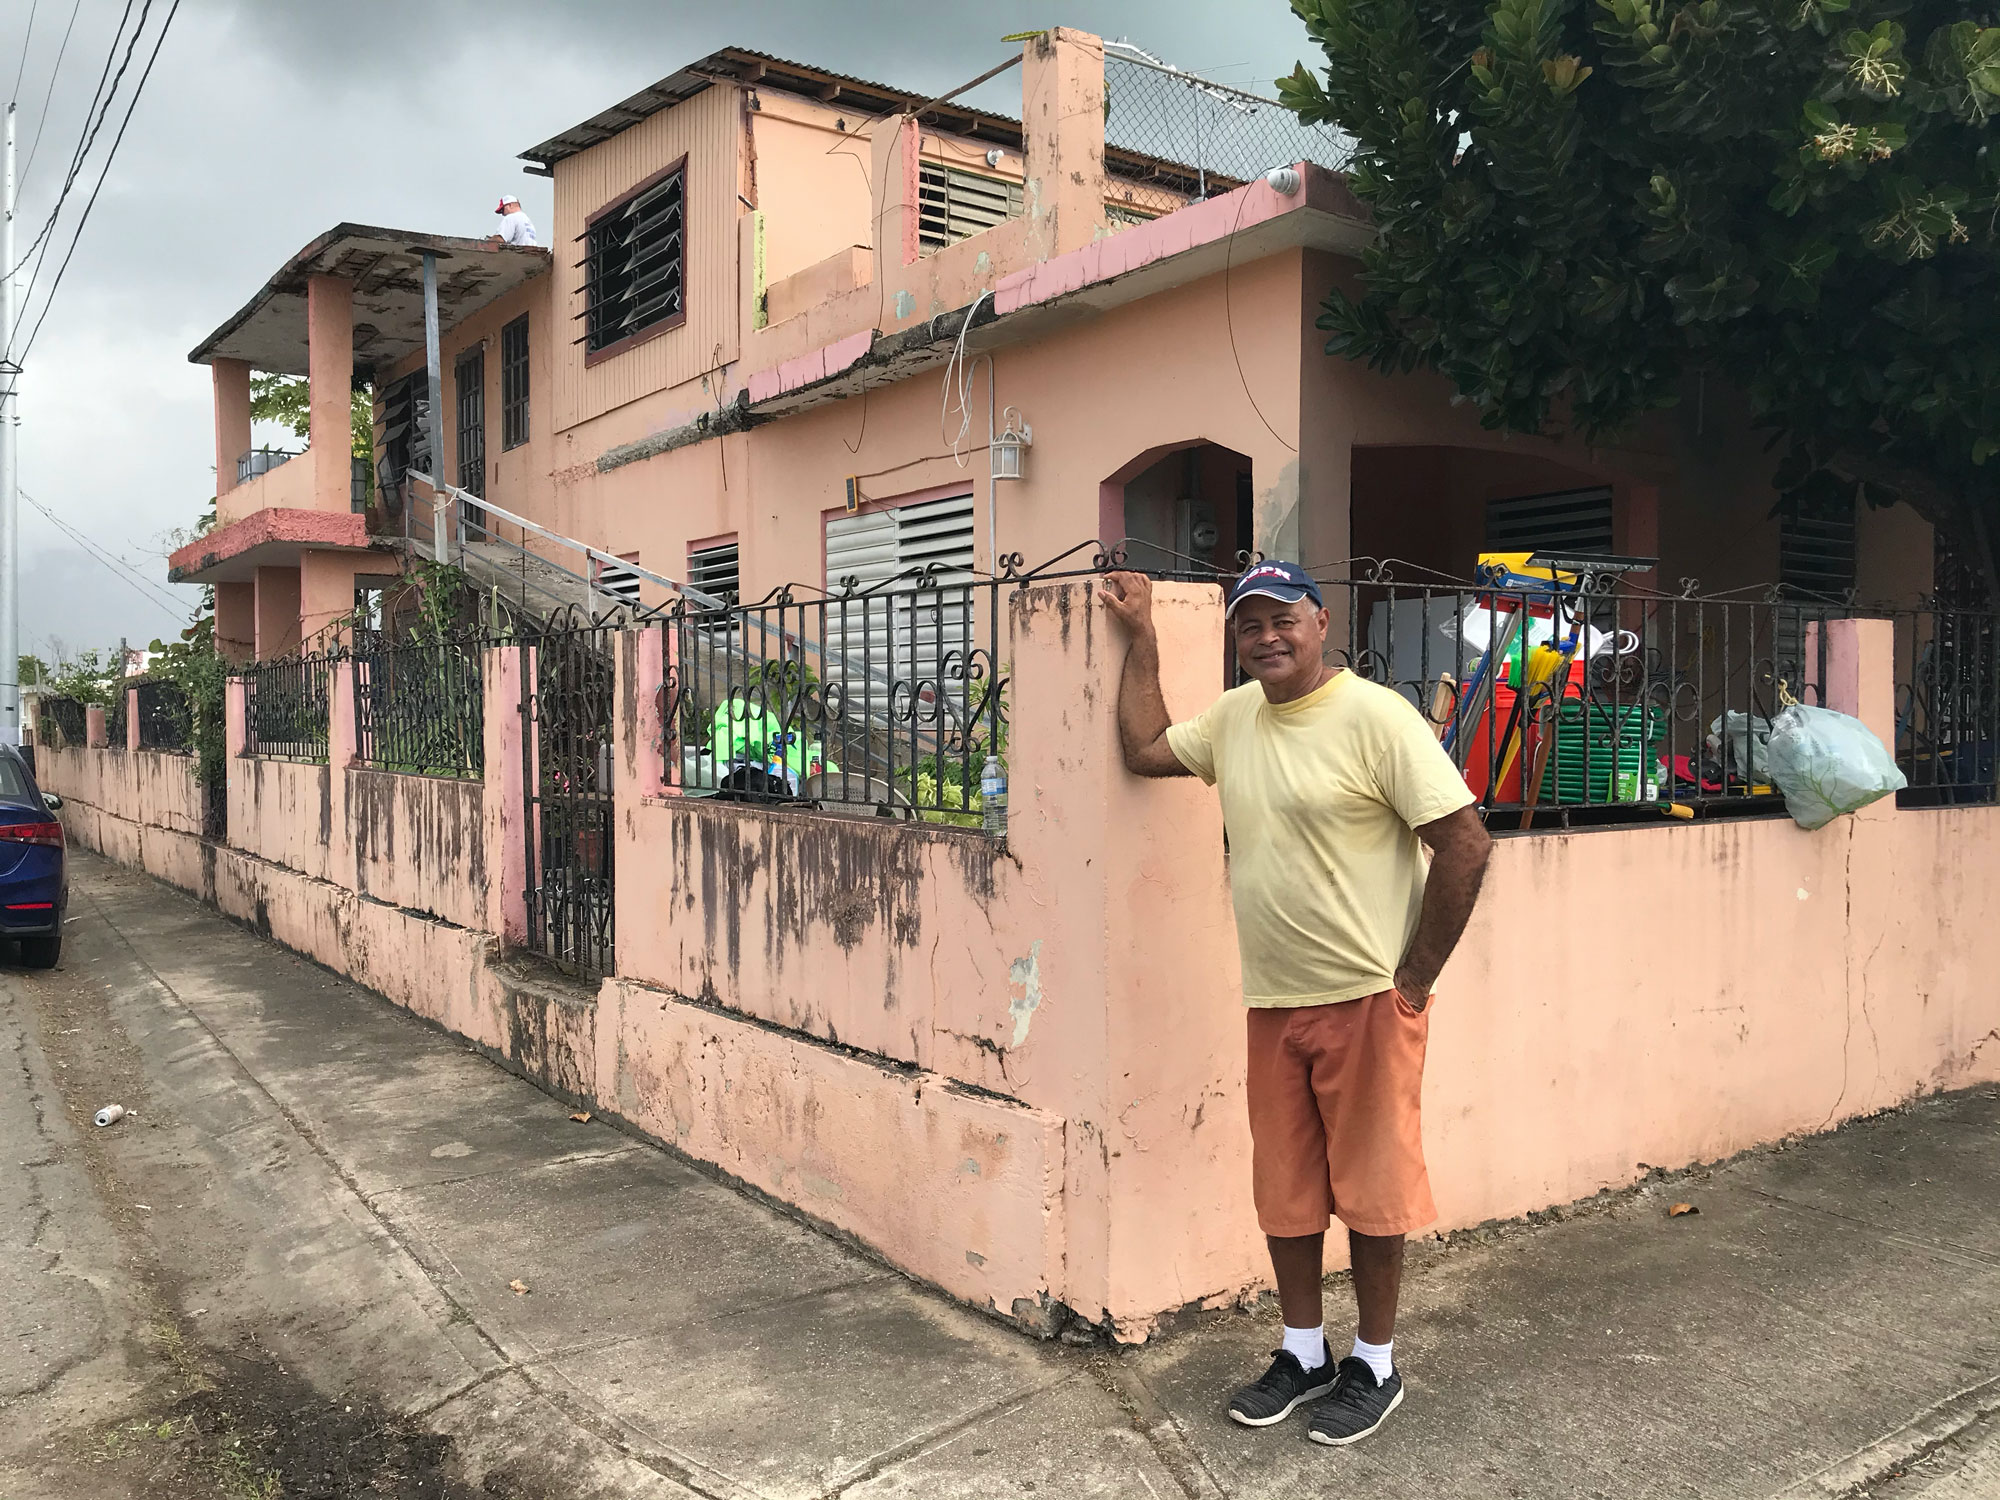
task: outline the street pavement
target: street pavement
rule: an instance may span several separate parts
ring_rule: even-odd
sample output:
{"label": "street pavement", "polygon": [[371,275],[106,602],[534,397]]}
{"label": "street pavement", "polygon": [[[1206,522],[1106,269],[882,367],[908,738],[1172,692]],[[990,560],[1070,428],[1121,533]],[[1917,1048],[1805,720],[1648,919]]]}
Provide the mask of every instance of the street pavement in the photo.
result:
{"label": "street pavement", "polygon": [[[1414,1247],[1397,1347],[1410,1394],[1383,1431],[1352,1450],[1314,1448],[1301,1420],[1254,1432],[1222,1418],[1227,1391],[1260,1371],[1277,1341],[1276,1308],[1213,1315],[1136,1351],[1035,1342],[726,1187],[665,1152],[572,1111],[449,1037],[142,876],[77,854],[68,952],[58,972],[0,971],[0,1153],[0,1299],[0,1497],[396,1496],[921,1497],[1275,1497],[1350,1491],[1375,1497],[1745,1497],[2000,1500],[2000,1088],[1943,1096],[1816,1138],[1539,1217]],[[1334,1284],[1330,1332],[1347,1337],[1347,1290]],[[111,1101],[133,1113],[102,1130],[89,1117]]]}

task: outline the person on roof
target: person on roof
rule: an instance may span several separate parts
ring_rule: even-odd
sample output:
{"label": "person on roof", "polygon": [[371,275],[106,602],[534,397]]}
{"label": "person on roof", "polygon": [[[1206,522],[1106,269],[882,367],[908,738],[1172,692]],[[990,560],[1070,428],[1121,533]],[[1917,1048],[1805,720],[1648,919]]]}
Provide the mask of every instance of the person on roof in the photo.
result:
{"label": "person on roof", "polygon": [[519,200],[512,195],[504,195],[499,200],[495,212],[502,216],[500,231],[488,237],[488,242],[518,246],[536,246],[538,243],[534,226],[523,210]]}

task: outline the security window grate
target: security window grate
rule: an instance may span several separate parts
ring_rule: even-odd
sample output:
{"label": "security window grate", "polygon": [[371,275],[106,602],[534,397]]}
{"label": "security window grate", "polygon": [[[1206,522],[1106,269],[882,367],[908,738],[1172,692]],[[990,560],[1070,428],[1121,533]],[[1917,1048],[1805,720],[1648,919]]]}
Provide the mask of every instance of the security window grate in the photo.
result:
{"label": "security window grate", "polygon": [[585,232],[586,255],[583,263],[587,352],[597,354],[684,313],[684,166],[675,166],[592,218]]}
{"label": "security window grate", "polygon": [[688,580],[692,587],[708,595],[723,599],[732,605],[738,602],[740,593],[740,564],[738,543],[730,542],[692,550],[689,555]]}
{"label": "security window grate", "polygon": [[503,426],[503,451],[527,443],[530,435],[529,317],[524,313],[504,326],[501,333]]}
{"label": "security window grate", "polygon": [[946,166],[924,162],[919,169],[919,247],[927,253],[994,227],[1022,214],[1024,207],[1022,184]]}

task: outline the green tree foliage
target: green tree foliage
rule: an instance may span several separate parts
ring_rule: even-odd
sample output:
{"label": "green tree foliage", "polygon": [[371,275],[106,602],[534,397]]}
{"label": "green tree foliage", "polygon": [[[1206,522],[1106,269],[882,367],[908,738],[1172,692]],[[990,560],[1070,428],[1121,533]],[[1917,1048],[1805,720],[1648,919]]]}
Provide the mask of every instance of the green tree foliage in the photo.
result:
{"label": "green tree foliage", "polygon": [[1993,5],[1951,0],[1292,0],[1327,59],[1324,80],[1301,66],[1279,89],[1306,122],[1332,122],[1358,140],[1351,186],[1372,211],[1380,236],[1364,256],[1360,296],[1335,291],[1324,304],[1329,351],[1393,371],[1436,368],[1497,428],[1606,434],[1676,400],[1692,371],[1710,372],[1746,394],[1756,418],[1787,444],[1778,485],[1800,504],[1904,501],[1955,537],[2000,593],[2000,260],[1996,260],[2000,34]]}
{"label": "green tree foliage", "polygon": [[[251,378],[251,415],[253,419],[283,426],[301,439],[310,437],[310,404],[309,383],[303,376],[263,374]],[[374,422],[373,396],[368,390],[356,390],[351,396],[352,454],[372,461]]]}

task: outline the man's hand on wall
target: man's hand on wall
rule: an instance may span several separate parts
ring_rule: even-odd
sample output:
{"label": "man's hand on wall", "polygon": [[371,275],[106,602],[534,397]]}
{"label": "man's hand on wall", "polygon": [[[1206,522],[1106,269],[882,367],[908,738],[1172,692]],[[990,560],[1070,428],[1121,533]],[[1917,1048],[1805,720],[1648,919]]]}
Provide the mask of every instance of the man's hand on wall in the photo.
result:
{"label": "man's hand on wall", "polygon": [[1103,598],[1107,611],[1127,629],[1136,635],[1149,631],[1152,623],[1152,582],[1145,574],[1126,571],[1117,571],[1106,574],[1099,584],[1099,594]]}

